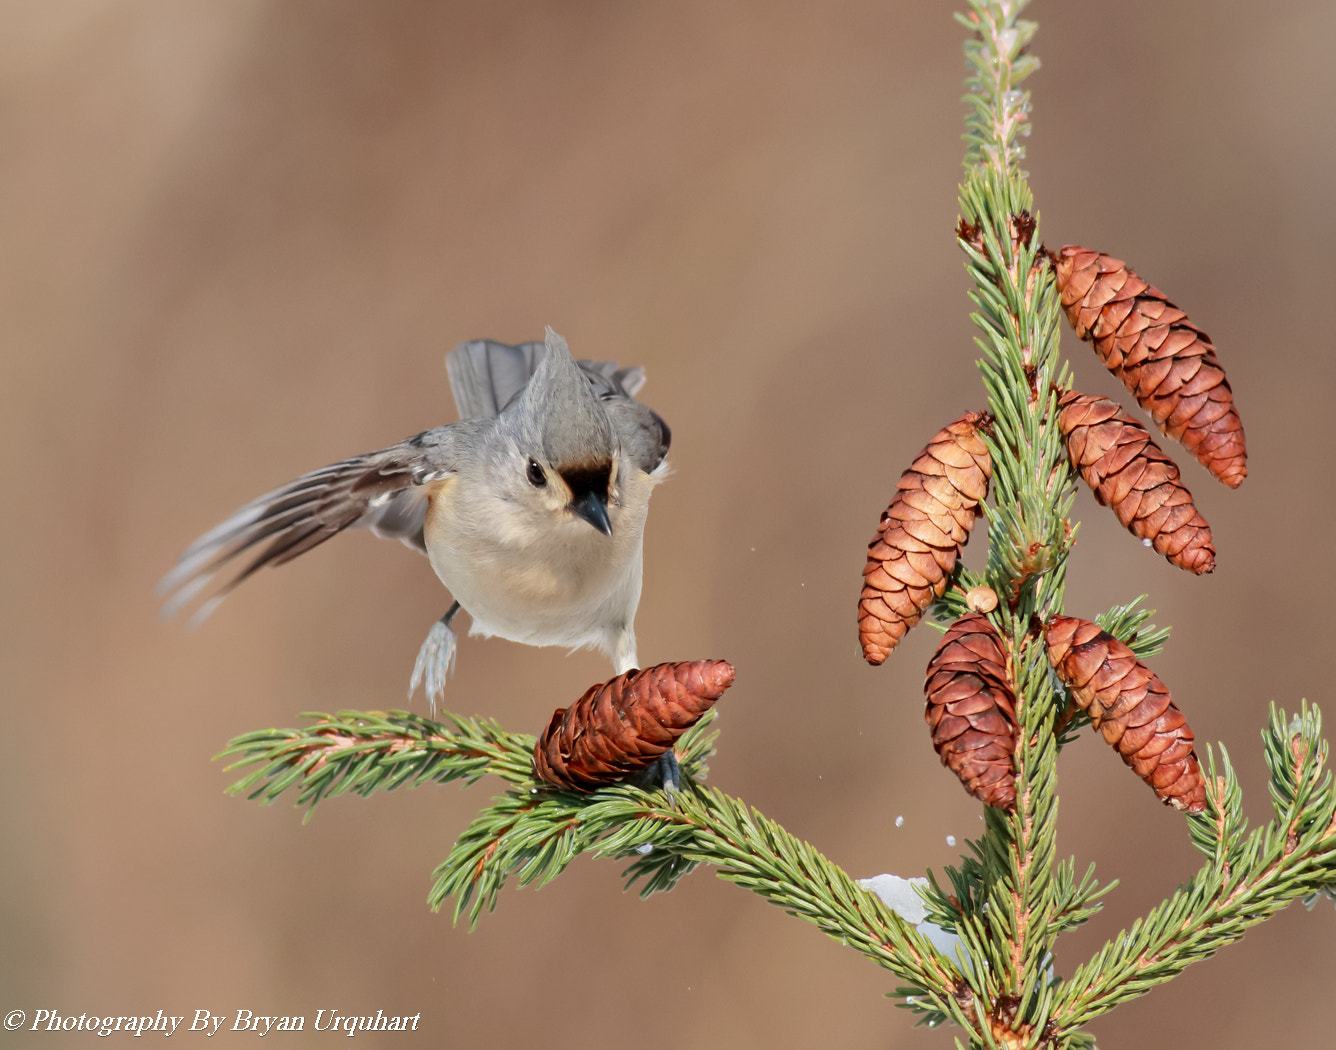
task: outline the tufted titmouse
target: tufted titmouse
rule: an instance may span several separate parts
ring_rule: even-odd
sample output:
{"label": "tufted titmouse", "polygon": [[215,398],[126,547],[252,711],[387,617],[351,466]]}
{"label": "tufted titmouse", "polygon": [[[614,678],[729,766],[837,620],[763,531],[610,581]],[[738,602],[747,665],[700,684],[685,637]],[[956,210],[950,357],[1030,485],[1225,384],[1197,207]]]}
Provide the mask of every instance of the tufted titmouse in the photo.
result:
{"label": "tufted titmouse", "polygon": [[349,527],[365,527],[424,552],[455,601],[421,645],[408,693],[423,681],[433,710],[455,657],[456,637],[450,623],[461,607],[472,616],[471,634],[500,637],[536,646],[598,647],[609,655],[618,674],[638,665],[633,622],[641,591],[643,531],[652,489],[663,478],[671,431],[658,415],[632,398],[645,381],[643,371],[606,362],[574,361],[561,337],[548,328],[546,342],[511,346],[484,340],[462,344],[446,357],[447,371],[461,420],[411,437],[395,445],[313,471],[249,503],[189,547],[157,588],[169,597],[162,614],[172,616],[203,590],[222,565],[263,543],[248,563],[195,612],[194,622],[204,619],[235,586],[262,566],[283,564]]}

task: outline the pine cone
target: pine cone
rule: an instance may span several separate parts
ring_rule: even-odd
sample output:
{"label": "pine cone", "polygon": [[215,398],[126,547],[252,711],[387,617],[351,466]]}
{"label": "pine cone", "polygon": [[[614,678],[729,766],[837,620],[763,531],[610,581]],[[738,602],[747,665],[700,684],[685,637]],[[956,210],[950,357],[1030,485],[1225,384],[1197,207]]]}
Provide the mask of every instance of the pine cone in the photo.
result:
{"label": "pine cone", "polygon": [[988,805],[1013,811],[1015,802],[1015,777],[1013,762],[1017,731],[1014,691],[1009,679],[1006,656],[999,636],[984,615],[969,613],[957,620],[947,632],[927,667],[925,690],[927,701],[925,717],[931,730],[933,744],[943,763],[957,775],[969,794]]}
{"label": "pine cone", "polygon": [[1189,490],[1181,484],[1177,466],[1153,441],[1144,427],[1112,400],[1070,391],[1059,399],[1058,424],[1073,466],[1093,491],[1099,504],[1112,507],[1120,522],[1136,537],[1150,542],[1154,549],[1180,568],[1199,574],[1212,572],[1216,561],[1209,525],[1196,509]]}
{"label": "pine cone", "polygon": [[1093,725],[1166,805],[1195,814],[1205,809],[1205,785],[1193,747],[1194,735],[1160,679],[1135,657],[1130,648],[1089,621],[1055,615],[1044,627],[1049,661],[1068,688],[1073,700],[1089,714]]}
{"label": "pine cone", "polygon": [[1180,441],[1216,477],[1231,488],[1240,485],[1247,473],[1245,439],[1230,387],[1209,337],[1187,320],[1186,314],[1117,259],[1070,244],[1053,258],[1056,281],[1064,309],[1079,338],[1092,342],[1107,368],[1120,378],[1165,435]]}
{"label": "pine cone", "polygon": [[672,748],[679,736],[696,723],[734,680],[735,668],[725,661],[698,661],[661,664],[625,673],[587,690],[571,707],[557,710],[534,747],[534,770],[536,777],[565,790],[586,793],[619,781],[647,767]]}
{"label": "pine cone", "polygon": [[896,495],[882,516],[878,532],[870,544],[859,606],[859,632],[865,660],[880,665],[932,602],[944,593],[947,580],[969,536],[979,503],[986,496],[992,461],[978,430],[989,420],[985,414],[971,412],[939,431],[899,480]]}

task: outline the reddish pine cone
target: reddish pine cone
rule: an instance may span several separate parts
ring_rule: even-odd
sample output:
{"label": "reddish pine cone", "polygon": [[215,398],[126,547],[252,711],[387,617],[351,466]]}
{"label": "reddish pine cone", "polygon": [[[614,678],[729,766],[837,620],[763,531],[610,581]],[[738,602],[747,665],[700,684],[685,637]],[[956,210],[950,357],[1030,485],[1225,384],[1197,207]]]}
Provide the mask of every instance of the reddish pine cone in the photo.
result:
{"label": "reddish pine cone", "polygon": [[941,761],[956,774],[970,795],[991,806],[1013,811],[1015,803],[1015,777],[1013,762],[1017,731],[1014,693],[1007,670],[1007,659],[999,636],[984,615],[969,613],[957,620],[949,629],[927,667],[925,689],[927,700],[925,716]]}
{"label": "reddish pine cone", "polygon": [[971,412],[939,431],[899,480],[896,495],[882,516],[878,531],[870,544],[859,606],[859,635],[866,661],[875,665],[883,662],[911,626],[918,622],[924,610],[945,591],[947,580],[969,536],[979,503],[986,496],[992,461],[978,430],[987,418],[984,414]]}
{"label": "reddish pine cone", "polygon": [[1205,786],[1193,745],[1194,735],[1160,679],[1135,657],[1130,648],[1089,621],[1056,615],[1046,624],[1045,633],[1049,660],[1077,704],[1089,713],[1093,726],[1118,750],[1125,763],[1150,785],[1161,800],[1175,808],[1197,814],[1205,809]]}
{"label": "reddish pine cone", "polygon": [[1153,441],[1144,427],[1112,400],[1070,391],[1060,398],[1058,421],[1072,465],[1094,492],[1099,504],[1112,507],[1120,522],[1139,539],[1150,541],[1155,550],[1179,567],[1198,574],[1212,572],[1216,562],[1209,525],[1196,509],[1190,491],[1181,484],[1177,466]]}
{"label": "reddish pine cone", "polygon": [[1164,434],[1180,441],[1216,477],[1230,487],[1238,487],[1247,474],[1245,437],[1229,385],[1210,338],[1187,320],[1186,314],[1117,259],[1070,244],[1054,256],[1054,271],[1062,305],[1078,336],[1092,343],[1107,368],[1120,378]]}
{"label": "reddish pine cone", "polygon": [[649,766],[672,747],[678,738],[699,720],[734,680],[736,670],[726,660],[665,663],[623,674],[591,688],[569,708],[557,709],[534,748],[534,770],[536,777],[563,789],[584,793],[617,782]]}

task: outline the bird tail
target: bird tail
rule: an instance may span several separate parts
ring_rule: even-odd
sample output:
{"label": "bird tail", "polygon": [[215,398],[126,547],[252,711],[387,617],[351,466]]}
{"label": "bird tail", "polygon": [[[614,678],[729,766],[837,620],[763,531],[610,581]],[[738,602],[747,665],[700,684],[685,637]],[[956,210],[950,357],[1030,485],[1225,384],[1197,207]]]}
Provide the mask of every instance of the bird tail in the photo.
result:
{"label": "bird tail", "polygon": [[[513,346],[489,340],[476,340],[460,344],[446,356],[447,373],[461,419],[495,417],[520,395],[542,360],[543,342],[530,342]],[[621,368],[614,362],[579,360],[578,364],[599,398],[622,397],[633,399],[645,382],[644,369],[637,366]]]}

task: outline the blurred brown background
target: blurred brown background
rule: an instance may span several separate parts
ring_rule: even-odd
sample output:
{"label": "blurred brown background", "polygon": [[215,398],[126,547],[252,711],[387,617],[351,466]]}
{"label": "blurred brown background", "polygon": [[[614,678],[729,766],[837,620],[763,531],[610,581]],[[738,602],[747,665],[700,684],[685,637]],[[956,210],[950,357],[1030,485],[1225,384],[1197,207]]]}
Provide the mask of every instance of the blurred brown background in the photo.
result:
{"label": "blurred brown background", "polygon": [[[425,907],[430,872],[497,783],[328,801],[307,826],[287,803],[266,809],[221,794],[232,778],[209,759],[230,736],[318,709],[400,706],[415,651],[447,600],[423,558],[356,534],[243,586],[199,632],[157,622],[153,584],[188,541],[252,496],[305,470],[454,418],[441,355],[463,338],[534,339],[551,323],[578,353],[646,365],[646,399],[674,426],[673,477],[654,497],[638,630],[643,661],[726,655],[740,670],[723,707],[713,777],[859,875],[940,868],[978,828],[978,810],[938,764],[921,719],[921,674],[937,635],[921,628],[880,671],[860,662],[853,615],[864,548],[899,473],[935,429],[980,402],[961,257],[954,246],[963,64],[951,3],[460,3],[67,1],[4,3],[0,53],[0,416],[5,516],[0,631],[8,752],[1,772],[3,1007],[68,1013],[420,1012],[428,1045],[590,1047],[947,1046],[883,998],[895,977],[705,870],[649,903],[621,893],[618,864],[582,860],[546,890],[509,892],[471,935]],[[1079,241],[1125,257],[1216,337],[1249,433],[1251,478],[1231,493],[1180,454],[1221,556],[1213,578],[1189,578],[1136,544],[1084,493],[1068,608],[1086,616],[1145,590],[1175,635],[1157,665],[1204,741],[1227,741],[1258,821],[1269,813],[1258,733],[1269,701],[1326,700],[1332,626],[1330,281],[1336,9],[1318,0],[1165,4],[1135,0],[1117,7],[1037,2],[1035,122],[1028,160],[1047,242]],[[1336,951],[1336,916],[1328,903],[1312,916],[1295,906],[1220,956],[1094,1026],[1103,1046],[1324,1044]],[[1183,825],[1093,736],[1063,754],[1060,850],[1122,882],[1097,921],[1058,943],[1058,968],[1067,972],[1198,866]],[[447,703],[531,731],[608,669],[603,658],[465,638]],[[1088,349],[1063,335],[1084,388],[1119,395]]]}

